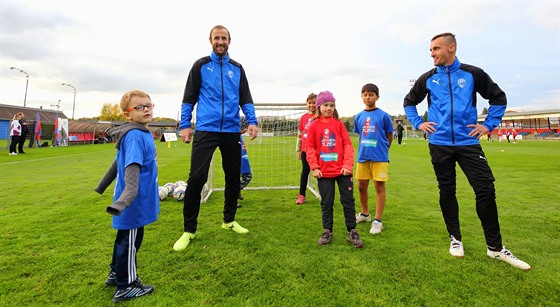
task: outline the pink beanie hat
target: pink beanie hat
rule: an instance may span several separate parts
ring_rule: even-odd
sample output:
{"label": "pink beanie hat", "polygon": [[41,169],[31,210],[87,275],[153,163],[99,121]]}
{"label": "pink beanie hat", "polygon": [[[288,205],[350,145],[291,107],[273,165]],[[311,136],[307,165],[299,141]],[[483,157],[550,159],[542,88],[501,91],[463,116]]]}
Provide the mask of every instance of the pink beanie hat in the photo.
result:
{"label": "pink beanie hat", "polygon": [[315,104],[317,108],[319,107],[326,102],[334,102],[336,101],[332,93],[328,91],[323,91],[318,94],[317,99]]}

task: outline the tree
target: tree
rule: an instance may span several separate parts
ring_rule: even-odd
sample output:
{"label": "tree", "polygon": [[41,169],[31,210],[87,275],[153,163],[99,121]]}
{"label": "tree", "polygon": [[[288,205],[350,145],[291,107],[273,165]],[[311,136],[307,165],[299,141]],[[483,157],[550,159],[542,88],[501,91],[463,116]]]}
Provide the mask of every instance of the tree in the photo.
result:
{"label": "tree", "polygon": [[484,115],[488,114],[488,110],[487,107],[484,107],[482,111],[483,116]]}
{"label": "tree", "polygon": [[340,117],[339,120],[343,123],[345,127],[348,132],[353,132],[354,126],[355,116],[351,116],[353,117]]}
{"label": "tree", "polygon": [[422,118],[423,118],[424,122],[427,122],[428,120],[428,113],[426,110],[425,112]]}
{"label": "tree", "polygon": [[154,117],[152,120],[152,122],[178,122],[174,119],[165,117]]}
{"label": "tree", "polygon": [[99,120],[112,121],[123,121],[126,119],[120,107],[117,103],[113,104],[109,103],[105,103],[102,107],[100,113]]}

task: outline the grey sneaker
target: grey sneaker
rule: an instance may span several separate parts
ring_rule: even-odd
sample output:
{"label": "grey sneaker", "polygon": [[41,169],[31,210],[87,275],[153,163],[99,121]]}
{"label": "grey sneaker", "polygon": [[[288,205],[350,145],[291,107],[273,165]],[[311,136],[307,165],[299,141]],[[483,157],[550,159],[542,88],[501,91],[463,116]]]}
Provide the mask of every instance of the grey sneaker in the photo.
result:
{"label": "grey sneaker", "polygon": [[129,285],[126,289],[116,290],[113,298],[113,302],[119,302],[136,298],[152,293],[154,290],[154,286],[146,286],[136,281]]}
{"label": "grey sneaker", "polygon": [[349,233],[348,231],[347,240],[354,245],[354,247],[358,248],[362,248],[363,246],[363,242],[360,238],[356,229],[352,229]]}
{"label": "grey sneaker", "polygon": [[450,254],[454,257],[460,258],[464,257],[464,251],[462,242],[458,240],[456,240],[454,236],[450,236],[451,241],[449,250]]}
{"label": "grey sneaker", "polygon": [[356,215],[356,222],[358,223],[367,222],[371,222],[371,215],[367,215],[367,216],[360,212],[360,213]]}
{"label": "grey sneaker", "polygon": [[323,246],[330,243],[333,239],[333,235],[331,231],[328,229],[324,229],[324,231],[321,237],[318,241],[318,245]]}
{"label": "grey sneaker", "polygon": [[525,270],[531,270],[531,266],[525,262],[517,258],[508,250],[504,246],[501,251],[498,252],[489,250],[487,248],[487,255],[492,258],[501,260],[517,268],[519,268]]}

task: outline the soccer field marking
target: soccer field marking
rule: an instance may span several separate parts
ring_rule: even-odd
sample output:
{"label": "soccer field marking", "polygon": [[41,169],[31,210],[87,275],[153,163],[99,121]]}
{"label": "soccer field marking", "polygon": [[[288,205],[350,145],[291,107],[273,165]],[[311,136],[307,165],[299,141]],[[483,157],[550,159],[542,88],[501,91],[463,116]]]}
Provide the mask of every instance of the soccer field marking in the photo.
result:
{"label": "soccer field marking", "polygon": [[33,162],[47,160],[62,158],[78,156],[92,154],[96,154],[107,151],[111,151],[109,150],[105,150],[106,151],[85,152],[87,153],[71,154],[58,156],[48,157],[36,159],[20,161],[16,161],[0,163],[0,165],[10,165],[24,163],[29,162]]}

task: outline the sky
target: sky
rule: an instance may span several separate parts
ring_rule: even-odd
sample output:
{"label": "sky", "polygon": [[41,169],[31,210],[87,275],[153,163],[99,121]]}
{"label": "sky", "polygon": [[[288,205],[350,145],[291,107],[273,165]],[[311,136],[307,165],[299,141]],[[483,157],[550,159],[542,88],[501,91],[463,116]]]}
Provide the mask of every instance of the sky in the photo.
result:
{"label": "sky", "polygon": [[[443,32],[455,33],[457,41],[457,56],[461,62],[482,67],[508,96],[508,110],[529,111],[560,108],[560,1],[355,1],[303,0],[266,1],[122,1],[18,1],[0,0],[0,104],[23,106],[27,79],[24,73],[9,67],[15,67],[29,74],[26,106],[64,111],[66,116],[78,118],[98,116],[104,103],[118,103],[125,92],[136,88],[148,92],[155,106],[154,116],[177,119],[189,70],[196,60],[211,53],[209,39],[210,29],[217,24],[225,25],[231,33],[230,57],[244,65],[254,103],[291,103],[304,105],[308,94],[328,90],[333,93],[340,116],[353,116],[362,110],[361,87],[367,83],[374,83],[381,89],[377,106],[392,115],[404,114],[402,104],[413,80],[434,67],[429,48],[431,37]],[[489,105],[479,97],[479,112]],[[425,100],[418,108],[422,114],[427,108]],[[61,84],[70,84],[76,88],[75,104],[73,88]]]}

